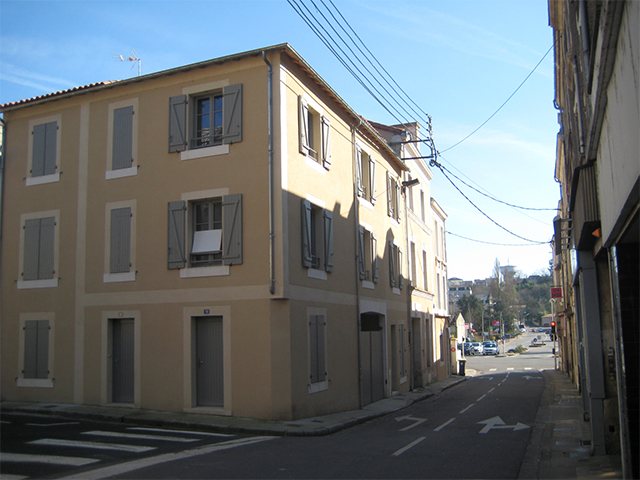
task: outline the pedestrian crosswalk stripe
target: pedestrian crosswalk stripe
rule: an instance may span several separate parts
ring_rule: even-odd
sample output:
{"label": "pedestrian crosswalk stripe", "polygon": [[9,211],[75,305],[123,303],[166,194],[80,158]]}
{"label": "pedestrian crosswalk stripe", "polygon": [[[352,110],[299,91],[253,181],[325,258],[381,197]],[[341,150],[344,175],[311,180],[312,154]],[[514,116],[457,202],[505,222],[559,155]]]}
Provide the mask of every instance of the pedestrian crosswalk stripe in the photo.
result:
{"label": "pedestrian crosswalk stripe", "polygon": [[28,478],[30,477],[18,475],[11,475],[4,473],[2,475],[2,480],[23,480]]}
{"label": "pedestrian crosswalk stripe", "polygon": [[511,371],[516,370],[512,367],[510,367],[506,369],[508,370],[506,371]]}
{"label": "pedestrian crosswalk stripe", "polygon": [[126,430],[144,431],[157,432],[178,433],[204,436],[227,437],[235,436],[231,434],[214,433],[210,432],[205,432],[182,430],[176,430],[155,428],[135,427],[130,427]]}
{"label": "pedestrian crosswalk stripe", "polygon": [[[58,456],[50,455],[39,455],[15,453],[9,453],[3,452],[0,456],[0,460],[3,462],[39,463],[54,464],[60,465],[75,466],[82,466],[100,461],[99,459],[93,459],[77,457]],[[3,472],[2,479],[4,480],[7,478]]]}
{"label": "pedestrian crosswalk stripe", "polygon": [[172,436],[152,435],[139,434],[131,433],[120,432],[104,431],[88,431],[86,432],[82,432],[83,435],[88,435],[108,437],[127,438],[135,439],[152,440],[164,441],[183,442],[196,442],[200,440],[193,438],[188,438]]}
{"label": "pedestrian crosswalk stripe", "polygon": [[138,453],[156,449],[156,447],[142,446],[136,446],[120,444],[104,443],[99,442],[79,441],[56,439],[45,438],[26,443],[38,445],[61,446],[106,450],[111,450],[135,452]]}

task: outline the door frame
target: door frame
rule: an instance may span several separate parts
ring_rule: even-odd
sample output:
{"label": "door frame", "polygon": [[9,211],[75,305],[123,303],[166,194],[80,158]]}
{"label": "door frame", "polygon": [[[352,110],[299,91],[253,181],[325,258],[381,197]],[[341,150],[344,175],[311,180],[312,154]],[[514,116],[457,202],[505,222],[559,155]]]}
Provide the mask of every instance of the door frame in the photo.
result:
{"label": "door frame", "polygon": [[[141,314],[139,310],[103,311],[101,317],[101,367],[100,365],[101,384],[100,401],[102,405],[112,404],[112,389],[113,385],[112,372],[113,326],[113,320],[130,319],[134,319],[134,403],[125,405],[139,406],[141,399],[141,351],[140,346],[141,320],[140,322]],[[123,405],[121,402],[115,405]]]}

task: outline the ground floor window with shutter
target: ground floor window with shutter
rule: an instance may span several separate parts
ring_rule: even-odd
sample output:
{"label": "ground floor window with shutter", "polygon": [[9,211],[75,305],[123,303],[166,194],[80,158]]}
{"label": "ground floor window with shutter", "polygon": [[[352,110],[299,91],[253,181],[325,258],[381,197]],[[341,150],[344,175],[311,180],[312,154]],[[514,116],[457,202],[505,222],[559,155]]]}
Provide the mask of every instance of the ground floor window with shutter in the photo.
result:
{"label": "ground floor window with shutter", "polygon": [[51,354],[53,350],[51,346],[52,339],[53,313],[30,313],[20,315],[21,332],[20,336],[19,363],[20,374],[17,378],[17,386],[22,387],[40,387],[49,388],[53,387],[53,377],[51,371]]}
{"label": "ground floor window with shutter", "polygon": [[308,308],[308,323],[309,327],[308,331],[309,343],[309,383],[308,385],[309,393],[314,393],[328,389],[327,360],[326,329],[327,325],[326,318],[326,310],[319,308]]}
{"label": "ground floor window with shutter", "polygon": [[20,278],[18,282],[18,288],[37,288],[56,287],[58,283],[56,274],[58,261],[58,211],[52,211],[32,214],[25,214],[21,216],[21,241],[20,245],[21,251],[19,258]]}
{"label": "ground floor window with shutter", "polygon": [[229,275],[229,266],[242,264],[242,194],[236,194],[201,198],[191,195],[184,195],[182,200],[168,203],[168,269],[181,269],[181,277]]}
{"label": "ground floor window with shutter", "polygon": [[309,276],[322,279],[326,279],[326,272],[331,272],[333,269],[333,216],[331,211],[324,208],[322,202],[316,199],[314,203],[307,199],[302,200],[302,266],[309,269]]}

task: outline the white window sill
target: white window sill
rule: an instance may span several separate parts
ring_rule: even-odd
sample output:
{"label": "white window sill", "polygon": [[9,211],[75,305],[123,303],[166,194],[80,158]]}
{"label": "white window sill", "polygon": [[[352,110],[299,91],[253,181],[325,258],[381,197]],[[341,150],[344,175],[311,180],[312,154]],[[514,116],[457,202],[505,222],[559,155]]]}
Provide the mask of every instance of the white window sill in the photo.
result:
{"label": "white window sill", "polygon": [[366,199],[362,197],[358,197],[359,205],[367,209],[373,211],[374,206],[373,203]]}
{"label": "white window sill", "polygon": [[212,156],[227,154],[229,153],[229,146],[230,145],[226,144],[209,147],[199,148],[184,151],[180,152],[180,161],[190,160]]}
{"label": "white window sill", "polygon": [[322,391],[328,390],[329,387],[328,380],[325,380],[325,381],[312,384],[308,385],[308,393],[311,394],[316,393]]}
{"label": "white window sill", "polygon": [[17,289],[26,289],[47,288],[51,288],[58,287],[58,277],[53,279],[37,280],[26,280],[28,281],[20,280],[17,283]]}
{"label": "white window sill", "polygon": [[397,288],[398,287],[393,287],[392,289],[392,293],[395,295],[401,295],[401,289]]}
{"label": "white window sill", "polygon": [[54,379],[44,379],[22,378],[17,378],[17,387],[40,388],[53,388],[54,384]]}
{"label": "white window sill", "polygon": [[363,282],[362,280],[362,288],[367,289],[374,290],[375,288],[375,283],[371,281],[364,280]]}
{"label": "white window sill", "polygon": [[397,228],[401,227],[400,226],[400,224],[398,220],[392,217],[389,217],[389,222],[390,220],[391,225]]}
{"label": "white window sill", "polygon": [[317,269],[309,268],[307,274],[309,278],[312,278],[320,280],[326,280],[328,279],[326,271]]}
{"label": "white window sill", "polygon": [[50,183],[56,182],[60,182],[60,173],[55,173],[57,174],[46,175],[34,177],[30,177],[26,178],[26,186],[31,186]]}
{"label": "white window sill", "polygon": [[106,180],[108,180],[126,177],[133,176],[137,175],[138,171],[137,165],[132,167],[120,169],[106,171],[105,176]]}
{"label": "white window sill", "polygon": [[307,155],[305,159],[305,161],[306,165],[322,175],[326,175],[326,170],[314,157]]}
{"label": "white window sill", "polygon": [[117,273],[108,273],[103,275],[103,282],[106,283],[129,282],[136,280],[136,271],[131,272]]}
{"label": "white window sill", "polygon": [[196,267],[189,268],[185,268],[180,270],[180,278],[191,278],[206,277],[223,276],[227,276],[230,274],[229,265],[224,265],[222,266]]}

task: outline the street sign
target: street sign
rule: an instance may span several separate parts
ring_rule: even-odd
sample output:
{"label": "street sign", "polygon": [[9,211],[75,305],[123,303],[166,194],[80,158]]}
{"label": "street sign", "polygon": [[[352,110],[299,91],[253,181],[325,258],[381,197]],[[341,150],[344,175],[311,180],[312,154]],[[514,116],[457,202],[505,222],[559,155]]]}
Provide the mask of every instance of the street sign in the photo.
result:
{"label": "street sign", "polygon": [[551,298],[562,298],[562,287],[551,287]]}
{"label": "street sign", "polygon": [[493,324],[492,322],[493,327],[500,327],[500,320],[493,320]]}

